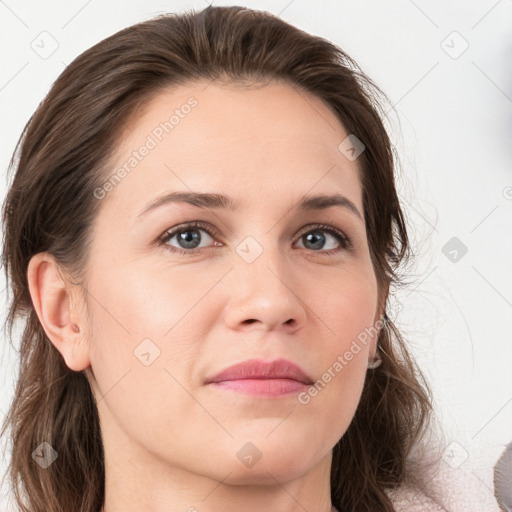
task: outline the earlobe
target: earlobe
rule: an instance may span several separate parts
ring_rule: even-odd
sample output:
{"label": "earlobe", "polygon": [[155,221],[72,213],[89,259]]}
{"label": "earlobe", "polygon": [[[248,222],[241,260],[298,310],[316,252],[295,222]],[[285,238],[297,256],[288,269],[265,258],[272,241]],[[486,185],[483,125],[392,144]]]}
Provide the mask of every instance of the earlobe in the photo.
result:
{"label": "earlobe", "polygon": [[48,338],[63,357],[67,366],[73,371],[81,371],[90,366],[88,347],[78,326],[82,322],[77,313],[73,308],[70,294],[54,257],[48,253],[38,253],[32,257],[28,264],[27,275],[29,290],[34,308],[40,322]]}

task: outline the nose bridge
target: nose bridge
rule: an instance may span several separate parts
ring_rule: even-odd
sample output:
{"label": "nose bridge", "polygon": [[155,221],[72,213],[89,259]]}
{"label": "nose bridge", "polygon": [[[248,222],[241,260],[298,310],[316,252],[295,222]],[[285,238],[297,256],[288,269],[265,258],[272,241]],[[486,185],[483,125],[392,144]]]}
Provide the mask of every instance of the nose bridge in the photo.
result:
{"label": "nose bridge", "polygon": [[234,268],[231,277],[234,289],[230,293],[227,320],[233,328],[245,324],[262,323],[268,330],[284,325],[297,327],[303,324],[305,317],[304,304],[300,298],[286,260],[286,256],[269,233],[266,237],[246,236],[235,248]]}
{"label": "nose bridge", "polygon": [[260,281],[262,285],[265,284],[267,290],[274,289],[274,291],[281,290],[290,279],[286,257],[278,243],[273,238],[270,232],[263,236],[258,234],[258,238],[252,235],[248,235],[236,246],[235,251],[238,257],[236,260],[236,269],[242,274],[244,278],[254,281],[253,285]]}

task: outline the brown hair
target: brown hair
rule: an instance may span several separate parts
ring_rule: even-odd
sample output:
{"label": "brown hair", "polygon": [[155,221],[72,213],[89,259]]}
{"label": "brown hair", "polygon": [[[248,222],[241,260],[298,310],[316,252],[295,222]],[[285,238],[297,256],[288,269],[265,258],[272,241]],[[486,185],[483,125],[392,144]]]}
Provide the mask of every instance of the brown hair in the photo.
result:
{"label": "brown hair", "polygon": [[[33,308],[27,282],[27,265],[32,256],[45,250],[53,255],[61,268],[78,281],[84,276],[91,239],[91,226],[101,203],[92,197],[109,172],[109,159],[118,145],[120,129],[161,90],[202,79],[238,84],[269,80],[280,80],[322,99],[331,108],[349,134],[355,134],[366,146],[358,158],[367,236],[383,306],[391,284],[400,284],[399,265],[411,257],[405,221],[394,185],[396,155],[383,124],[380,100],[386,96],[344,51],[327,40],[306,33],[271,14],[240,7],[208,7],[201,11],[163,15],[121,30],[79,55],[61,74],[24,129],[10,163],[10,171],[16,170],[3,207],[4,233],[3,262],[12,293],[7,319],[10,342],[16,317],[26,317],[19,350],[19,373],[13,400],[1,434],[9,427],[12,446],[9,474],[19,510],[35,512],[98,512],[104,500],[104,460],[99,420],[95,400],[84,372],[71,371],[46,335]],[[416,478],[408,459],[412,449],[420,443],[433,414],[429,387],[388,315],[377,341],[383,363],[367,374],[361,399],[349,428],[334,448],[331,475],[332,502],[340,511],[394,511],[386,490]],[[58,452],[58,459],[45,470],[35,463],[30,454],[45,440]]]}

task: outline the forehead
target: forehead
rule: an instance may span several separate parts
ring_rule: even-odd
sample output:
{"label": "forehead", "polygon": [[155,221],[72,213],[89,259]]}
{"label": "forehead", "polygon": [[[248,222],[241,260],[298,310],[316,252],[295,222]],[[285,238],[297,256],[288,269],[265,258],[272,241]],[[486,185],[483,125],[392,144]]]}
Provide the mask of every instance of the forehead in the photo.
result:
{"label": "forehead", "polygon": [[257,87],[228,86],[205,82],[199,82],[162,91],[150,101],[124,132],[109,171],[114,174],[121,169],[123,177],[109,194],[109,200],[117,209],[122,208],[128,197],[131,206],[125,215],[133,215],[133,207],[141,207],[158,193],[171,190],[217,192],[254,202],[284,200],[308,193],[332,192],[333,188],[347,196],[361,209],[361,197],[357,161],[350,161],[340,152],[339,145],[348,135],[337,117],[321,99],[284,83],[271,83]]}

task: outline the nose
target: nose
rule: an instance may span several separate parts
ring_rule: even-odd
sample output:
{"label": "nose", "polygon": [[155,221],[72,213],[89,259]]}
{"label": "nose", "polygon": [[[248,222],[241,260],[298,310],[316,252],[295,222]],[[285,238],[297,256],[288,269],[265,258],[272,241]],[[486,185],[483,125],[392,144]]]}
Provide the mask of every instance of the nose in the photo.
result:
{"label": "nose", "polygon": [[282,331],[288,333],[293,333],[304,327],[307,317],[307,306],[305,302],[305,286],[298,281],[299,277],[277,248],[273,250],[267,249],[254,261],[249,263],[240,257],[236,256],[233,270],[230,272],[229,295],[225,310],[225,322],[232,330],[245,330]]}

